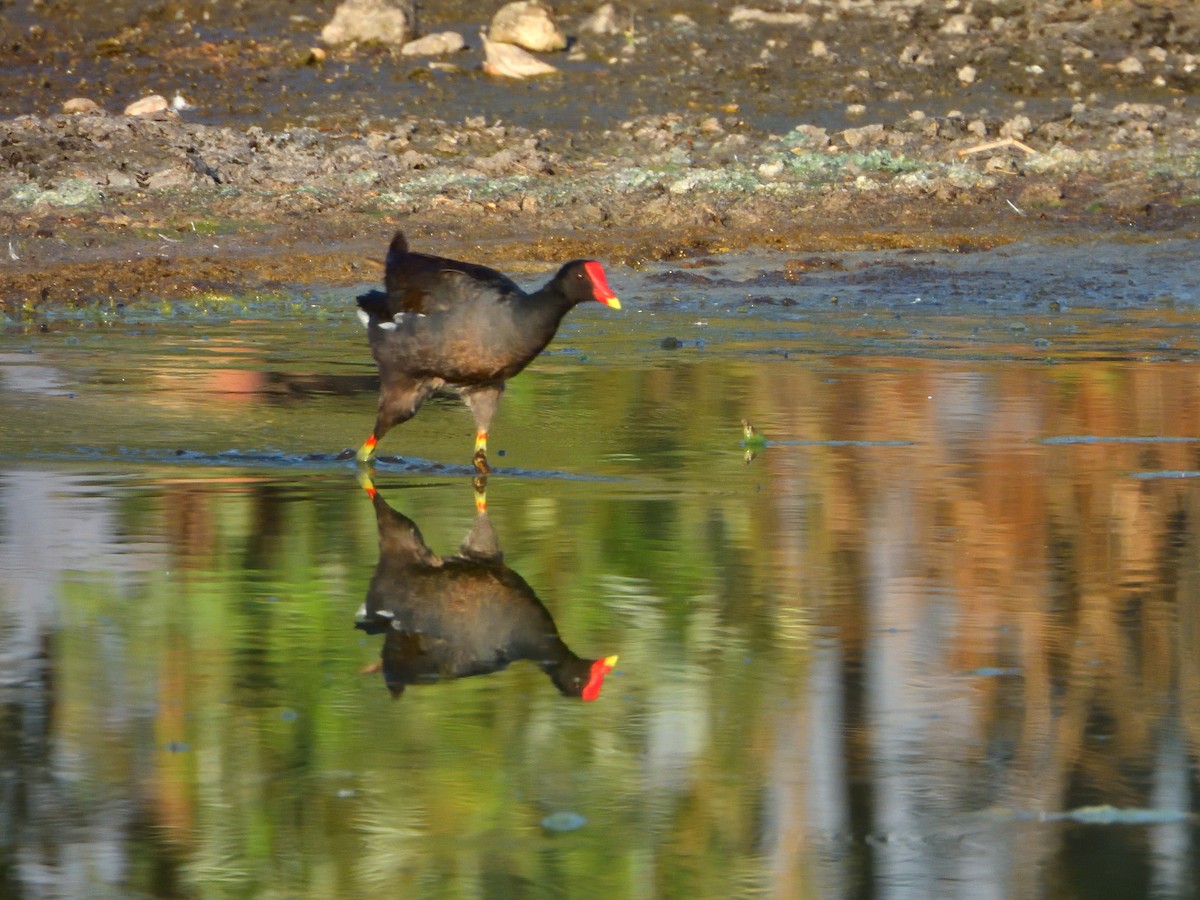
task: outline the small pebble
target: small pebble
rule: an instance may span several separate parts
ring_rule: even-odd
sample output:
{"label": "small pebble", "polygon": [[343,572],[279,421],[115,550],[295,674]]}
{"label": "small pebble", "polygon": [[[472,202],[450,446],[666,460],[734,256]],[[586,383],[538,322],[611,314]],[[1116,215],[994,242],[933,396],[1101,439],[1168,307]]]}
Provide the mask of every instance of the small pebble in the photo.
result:
{"label": "small pebble", "polygon": [[64,114],[80,114],[103,113],[102,108],[94,101],[88,98],[79,97],[70,99],[64,102],[61,109]]}
{"label": "small pebble", "polygon": [[1124,75],[1137,75],[1144,74],[1144,66],[1140,60],[1135,56],[1129,56],[1119,62],[1116,66],[1117,71]]}
{"label": "small pebble", "polygon": [[144,97],[128,105],[123,112],[127,116],[149,116],[165,111],[170,108],[170,104],[165,97],[156,94]]}
{"label": "small pebble", "polygon": [[516,0],[501,7],[493,17],[488,32],[488,39],[494,42],[515,45],[531,52],[556,52],[568,46],[566,38],[556,24],[552,10],[536,0]]}
{"label": "small pebble", "polygon": [[402,56],[438,56],[456,53],[466,48],[466,43],[461,34],[453,31],[447,31],[427,35],[403,45],[401,52]]}

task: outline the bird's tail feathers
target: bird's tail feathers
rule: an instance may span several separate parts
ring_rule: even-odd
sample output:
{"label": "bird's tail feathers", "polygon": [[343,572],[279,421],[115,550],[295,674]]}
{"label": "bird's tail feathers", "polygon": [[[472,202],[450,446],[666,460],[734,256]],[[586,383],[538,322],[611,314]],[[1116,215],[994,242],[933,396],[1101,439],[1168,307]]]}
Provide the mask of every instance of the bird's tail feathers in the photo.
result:
{"label": "bird's tail feathers", "polygon": [[359,319],[367,326],[373,325],[380,326],[386,323],[391,323],[391,317],[389,313],[386,293],[378,290],[371,290],[364,294],[357,296],[356,301],[359,308]]}
{"label": "bird's tail feathers", "polygon": [[389,246],[386,262],[386,267],[391,268],[396,257],[402,256],[408,254],[409,250],[406,238],[403,232],[398,230],[395,234]]}

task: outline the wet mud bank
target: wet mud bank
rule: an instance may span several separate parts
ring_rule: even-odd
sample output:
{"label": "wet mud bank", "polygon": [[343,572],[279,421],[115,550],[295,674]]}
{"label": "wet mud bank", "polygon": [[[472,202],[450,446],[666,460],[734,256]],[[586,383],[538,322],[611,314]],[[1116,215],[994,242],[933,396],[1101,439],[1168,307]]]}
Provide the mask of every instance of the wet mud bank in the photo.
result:
{"label": "wet mud bank", "polygon": [[[14,321],[62,306],[158,297],[174,300],[376,281],[389,234],[400,226],[430,250],[474,257],[520,274],[584,253],[626,266],[763,247],[805,253],[871,248],[984,249],[1018,239],[1120,234],[1200,235],[1200,114],[1195,105],[1200,29],[1191,4],[1063,4],[1011,4],[806,4],[802,12],[739,16],[686,2],[672,13],[652,5],[613,34],[583,37],[559,74],[517,84],[480,75],[471,49],[438,68],[379,48],[339,48],[316,74],[302,59],[316,19],[290,14],[268,35],[276,5],[266,4],[262,16],[206,26],[218,12],[178,4],[169,29],[155,12],[130,4],[122,28],[74,18],[61,46],[48,48],[45,25],[21,21],[0,77],[8,90],[0,132],[0,311]],[[76,93],[168,89],[162,71],[186,87],[195,107],[141,118],[106,112],[63,115],[60,103]],[[23,81],[17,61],[73,63],[90,77]],[[255,104],[234,102],[255,84],[289,89]],[[451,3],[437,14],[455,22],[471,14]],[[568,27],[589,10],[565,3]]]}

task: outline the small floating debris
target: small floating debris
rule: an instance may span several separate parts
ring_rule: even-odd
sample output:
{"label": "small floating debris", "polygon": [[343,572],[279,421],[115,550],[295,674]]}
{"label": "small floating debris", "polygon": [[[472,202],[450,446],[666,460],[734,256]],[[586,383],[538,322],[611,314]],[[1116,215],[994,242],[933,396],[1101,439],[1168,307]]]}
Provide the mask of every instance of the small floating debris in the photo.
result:
{"label": "small floating debris", "polygon": [[1200,471],[1194,470],[1154,470],[1156,471],[1134,472],[1129,474],[1129,477],[1142,480],[1171,479],[1177,479],[1200,478]]}
{"label": "small floating debris", "polygon": [[576,830],[587,824],[587,818],[580,814],[572,811],[559,811],[545,816],[540,823],[544,830],[557,833],[562,833]]}
{"label": "small floating debris", "polygon": [[765,447],[767,442],[764,436],[758,432],[754,425],[744,418],[741,421],[744,436],[743,441],[743,446],[750,447]]}
{"label": "small floating debris", "polygon": [[992,813],[1001,819],[1010,818],[1014,821],[1067,822],[1094,825],[1125,825],[1168,824],[1188,821],[1192,818],[1189,812],[1181,810],[1145,808],[1121,808],[1105,804],[1060,811],[1012,811],[996,810]]}
{"label": "small floating debris", "polygon": [[743,433],[744,462],[748,465],[753,461],[759,451],[767,447],[767,441],[748,420],[743,418],[741,422]]}
{"label": "small floating debris", "polygon": [[832,448],[851,447],[873,448],[890,447],[907,447],[916,445],[916,441],[896,439],[891,440],[839,439],[821,439],[767,440],[751,423],[743,418],[742,423],[744,437],[741,445],[746,451],[746,461],[750,462],[758,451],[768,446],[775,447],[828,447]]}
{"label": "small floating debris", "polygon": [[1113,443],[1122,444],[1152,444],[1193,443],[1200,442],[1200,437],[1174,436],[1108,436],[1086,435],[1064,435],[1040,439],[1039,443],[1046,445],[1101,444]]}
{"label": "small floating debris", "polygon": [[965,674],[969,676],[982,677],[1003,677],[1020,675],[1022,671],[1018,668],[994,667],[986,667],[986,666],[967,671]]}

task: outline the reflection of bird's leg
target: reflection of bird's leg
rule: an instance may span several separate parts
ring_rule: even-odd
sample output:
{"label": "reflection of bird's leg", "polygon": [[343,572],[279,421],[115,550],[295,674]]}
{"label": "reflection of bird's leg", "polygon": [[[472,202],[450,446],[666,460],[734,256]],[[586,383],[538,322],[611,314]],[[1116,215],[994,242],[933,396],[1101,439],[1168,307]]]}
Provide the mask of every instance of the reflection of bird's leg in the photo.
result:
{"label": "reflection of bird's leg", "polygon": [[357,480],[370,499],[374,500],[377,494],[371,470],[367,469],[357,469]]}
{"label": "reflection of bird's leg", "polygon": [[473,460],[476,470],[481,474],[486,474],[491,471],[487,458],[487,438],[490,422],[497,409],[504,387],[503,383],[468,389],[463,392],[463,398],[473,414],[476,425],[476,434]]}
{"label": "reflection of bird's leg", "polygon": [[473,480],[477,513],[469,533],[460,546],[460,553],[467,558],[486,561],[499,562],[503,557],[498,538],[487,513],[486,500],[487,475],[477,475]]}

